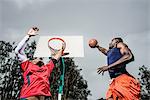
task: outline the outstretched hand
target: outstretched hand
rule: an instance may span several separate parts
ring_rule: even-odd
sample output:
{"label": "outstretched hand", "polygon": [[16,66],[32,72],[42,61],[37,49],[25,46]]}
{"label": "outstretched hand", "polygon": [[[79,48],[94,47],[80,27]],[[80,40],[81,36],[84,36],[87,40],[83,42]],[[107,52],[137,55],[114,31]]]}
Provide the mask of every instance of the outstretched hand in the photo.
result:
{"label": "outstretched hand", "polygon": [[34,36],[39,34],[37,32],[40,30],[36,27],[32,27],[28,32],[27,34],[30,36]]}
{"label": "outstretched hand", "polygon": [[104,74],[104,72],[108,70],[108,66],[101,66],[103,67],[99,67],[97,70],[98,75],[99,74],[102,73],[103,76]]}
{"label": "outstretched hand", "polygon": [[52,56],[51,54],[52,58],[53,58],[57,60],[61,59],[59,58],[63,55],[62,51],[63,53],[63,49],[59,49],[61,50],[55,51],[52,52],[51,50]]}

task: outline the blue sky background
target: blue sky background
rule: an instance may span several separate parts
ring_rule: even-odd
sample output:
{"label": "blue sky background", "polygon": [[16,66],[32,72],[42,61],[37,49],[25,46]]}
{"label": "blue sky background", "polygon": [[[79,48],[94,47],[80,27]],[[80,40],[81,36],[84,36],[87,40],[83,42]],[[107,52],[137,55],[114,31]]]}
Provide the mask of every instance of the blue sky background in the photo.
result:
{"label": "blue sky background", "polygon": [[[84,35],[84,40],[85,58],[75,58],[75,62],[79,67],[83,69],[81,74],[88,82],[89,89],[91,90],[92,96],[89,96],[89,100],[94,100],[100,97],[104,97],[107,90],[110,78],[107,71],[104,76],[99,75],[95,72],[98,66],[106,65],[106,57],[97,51],[99,50],[89,48],[88,43],[89,38],[96,38],[101,46],[108,48],[108,44],[113,37],[119,36],[123,38],[125,42],[129,47],[132,51],[135,56],[135,61],[127,65],[127,70],[133,75],[137,78],[138,76],[138,67],[144,65],[150,68],[150,53],[147,51],[150,51],[150,0],[0,0],[0,40],[15,41],[19,42],[25,35],[28,29],[33,26],[38,26],[40,29],[40,35]],[[33,39],[38,40],[38,37]]]}

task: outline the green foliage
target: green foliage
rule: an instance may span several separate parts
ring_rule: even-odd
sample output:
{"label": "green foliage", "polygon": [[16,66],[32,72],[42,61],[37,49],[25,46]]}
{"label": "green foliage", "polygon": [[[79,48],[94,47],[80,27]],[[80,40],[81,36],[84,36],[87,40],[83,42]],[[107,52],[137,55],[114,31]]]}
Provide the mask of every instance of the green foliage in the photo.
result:
{"label": "green foliage", "polygon": [[144,65],[141,67],[139,67],[140,73],[139,71],[140,78],[138,78],[140,82],[141,86],[141,99],[144,100],[150,100],[150,70],[146,67]]}
{"label": "green foliage", "polygon": [[14,50],[13,44],[14,46],[14,42],[12,45],[10,42],[0,41],[0,77],[1,75],[0,82],[0,98],[1,100],[5,100],[18,99],[19,91],[17,90],[20,90],[22,82],[21,71],[18,63],[19,63],[17,59],[14,55],[13,48]]}
{"label": "green foliage", "polygon": [[36,49],[36,42],[34,41],[32,42],[30,43],[32,44],[27,44],[26,48],[25,49],[25,54],[26,54],[28,59],[31,60],[33,59],[33,55]]}
{"label": "green foliage", "polygon": [[87,100],[87,96],[90,95],[91,95],[89,90],[86,88],[88,88],[87,81],[82,78],[84,77],[80,75],[80,71],[83,69],[78,69],[78,66],[76,66],[74,61],[72,61],[74,60],[70,58],[66,58],[65,61],[66,68],[65,69],[65,82],[63,97],[64,100],[69,99],[82,100],[80,99],[85,100]]}

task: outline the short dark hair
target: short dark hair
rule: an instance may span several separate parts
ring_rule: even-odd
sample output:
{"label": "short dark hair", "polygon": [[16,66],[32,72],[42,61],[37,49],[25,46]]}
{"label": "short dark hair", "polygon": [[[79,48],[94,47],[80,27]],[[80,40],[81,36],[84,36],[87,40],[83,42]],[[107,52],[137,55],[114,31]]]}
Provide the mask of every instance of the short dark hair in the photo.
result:
{"label": "short dark hair", "polygon": [[117,40],[118,44],[120,42],[123,42],[123,39],[119,37],[115,37],[117,38],[113,38],[112,40]]}

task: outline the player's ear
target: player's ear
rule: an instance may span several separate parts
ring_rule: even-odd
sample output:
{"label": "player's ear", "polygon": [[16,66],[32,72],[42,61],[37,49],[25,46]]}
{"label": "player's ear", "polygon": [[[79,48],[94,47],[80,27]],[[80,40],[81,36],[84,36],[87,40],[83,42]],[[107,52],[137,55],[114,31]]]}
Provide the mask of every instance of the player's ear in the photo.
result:
{"label": "player's ear", "polygon": [[115,39],[115,47],[117,47],[117,45],[120,41],[117,39]]}

